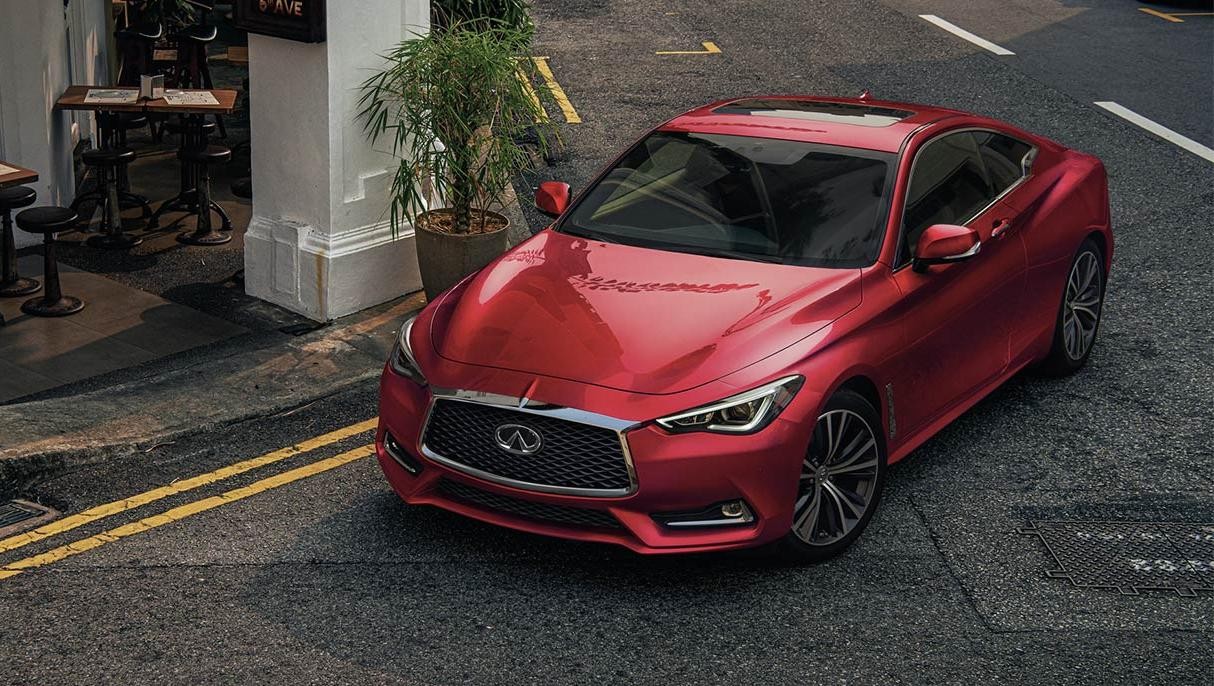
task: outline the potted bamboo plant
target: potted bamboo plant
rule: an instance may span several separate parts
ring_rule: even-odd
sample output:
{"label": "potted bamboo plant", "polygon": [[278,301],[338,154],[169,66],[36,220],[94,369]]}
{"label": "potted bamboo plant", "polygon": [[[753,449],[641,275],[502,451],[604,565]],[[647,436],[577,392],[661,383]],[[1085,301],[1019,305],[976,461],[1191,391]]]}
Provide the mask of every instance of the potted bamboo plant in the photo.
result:
{"label": "potted bamboo plant", "polygon": [[460,23],[405,42],[386,55],[387,65],[364,83],[359,113],[371,142],[390,139],[392,152],[400,161],[391,186],[390,222],[395,233],[405,221],[414,226],[422,280],[427,296],[432,298],[507,250],[508,219],[488,208],[497,206],[515,175],[530,166],[532,157],[518,142],[526,130],[545,118],[537,93],[544,93],[531,77],[531,61],[519,59],[529,43],[529,33],[499,21],[479,21],[475,25]]}

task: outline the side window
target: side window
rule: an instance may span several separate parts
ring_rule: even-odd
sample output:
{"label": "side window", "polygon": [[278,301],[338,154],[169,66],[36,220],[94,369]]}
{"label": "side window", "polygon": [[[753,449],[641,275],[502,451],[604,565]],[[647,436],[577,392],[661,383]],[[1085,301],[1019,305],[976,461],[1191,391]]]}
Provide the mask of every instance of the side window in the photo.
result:
{"label": "side window", "polygon": [[1031,145],[1011,137],[997,133],[980,131],[974,133],[981,157],[991,181],[993,192],[998,196],[1023,177],[1023,160],[1032,149]]}
{"label": "side window", "polygon": [[973,133],[966,131],[946,135],[931,141],[918,151],[912,168],[903,220],[903,237],[899,251],[899,265],[907,263],[920,236],[927,227],[937,223],[963,224],[971,220],[977,212],[990,203],[994,196]]}

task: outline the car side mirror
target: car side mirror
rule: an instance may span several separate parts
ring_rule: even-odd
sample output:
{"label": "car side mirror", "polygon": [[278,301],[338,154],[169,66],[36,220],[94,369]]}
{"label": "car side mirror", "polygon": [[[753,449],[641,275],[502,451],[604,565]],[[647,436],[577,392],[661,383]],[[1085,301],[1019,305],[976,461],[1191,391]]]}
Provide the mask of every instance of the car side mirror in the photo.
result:
{"label": "car side mirror", "polygon": [[918,240],[913,261],[913,269],[917,272],[926,271],[927,267],[934,264],[944,264],[966,260],[978,254],[981,246],[979,235],[974,229],[964,226],[944,224],[935,224],[925,229]]}
{"label": "car side mirror", "polygon": [[535,204],[538,210],[544,214],[554,218],[559,217],[568,207],[571,195],[571,189],[568,183],[554,181],[546,181],[540,183],[535,192]]}

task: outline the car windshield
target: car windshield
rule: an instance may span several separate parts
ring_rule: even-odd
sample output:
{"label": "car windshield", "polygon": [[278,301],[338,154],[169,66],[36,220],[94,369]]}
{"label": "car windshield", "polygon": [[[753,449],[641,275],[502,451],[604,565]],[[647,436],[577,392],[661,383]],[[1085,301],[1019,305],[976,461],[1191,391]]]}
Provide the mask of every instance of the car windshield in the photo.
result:
{"label": "car windshield", "polygon": [[892,154],[792,141],[728,135],[657,132],[639,143],[585,195],[557,230],[573,235],[652,248],[750,260],[811,266],[861,267],[876,260],[885,221]]}

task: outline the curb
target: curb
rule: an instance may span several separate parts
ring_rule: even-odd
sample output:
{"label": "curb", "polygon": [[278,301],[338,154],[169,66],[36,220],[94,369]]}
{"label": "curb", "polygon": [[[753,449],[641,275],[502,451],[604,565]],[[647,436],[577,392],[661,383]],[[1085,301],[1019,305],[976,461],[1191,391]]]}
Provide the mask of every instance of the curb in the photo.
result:
{"label": "curb", "polygon": [[216,359],[203,360],[144,379],[64,397],[0,406],[0,426],[5,427],[0,453],[0,494],[9,495],[35,482],[120,455],[127,455],[229,424],[285,412],[377,379],[394,341],[397,327],[402,318],[424,306],[424,296],[417,292],[370,316],[355,315],[349,323],[332,326],[268,347]]}

